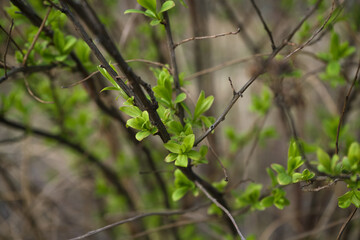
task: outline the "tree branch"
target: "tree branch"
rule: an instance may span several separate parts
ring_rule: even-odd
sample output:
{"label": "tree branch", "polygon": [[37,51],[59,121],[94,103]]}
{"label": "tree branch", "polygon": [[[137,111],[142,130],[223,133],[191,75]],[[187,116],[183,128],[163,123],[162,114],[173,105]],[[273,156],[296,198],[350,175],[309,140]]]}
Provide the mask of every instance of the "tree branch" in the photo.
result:
{"label": "tree branch", "polygon": [[182,44],[192,41],[196,40],[200,40],[216,38],[229,35],[235,35],[240,32],[240,28],[239,27],[237,31],[224,33],[208,36],[197,37],[193,37],[185,39],[179,42],[174,44],[173,47],[174,48],[175,48]]}
{"label": "tree branch", "polygon": [[264,28],[268,35],[271,43],[272,50],[274,51],[276,48],[276,47],[272,34],[263,17],[260,10],[257,5],[256,6],[255,0],[251,0],[251,2],[254,8],[262,23]]}

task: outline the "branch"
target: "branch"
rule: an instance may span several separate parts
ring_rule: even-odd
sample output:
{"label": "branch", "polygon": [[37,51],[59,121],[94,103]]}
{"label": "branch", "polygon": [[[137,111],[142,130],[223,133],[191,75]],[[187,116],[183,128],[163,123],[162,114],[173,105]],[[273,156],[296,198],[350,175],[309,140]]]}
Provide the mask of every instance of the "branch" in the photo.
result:
{"label": "branch", "polygon": [[[156,111],[156,107],[157,107],[155,102],[150,102],[142,90],[140,84],[143,82],[140,77],[135,74],[125,61],[117,50],[116,46],[111,50],[112,54],[119,66],[122,71],[129,81],[132,88],[131,90],[118,76],[116,72],[112,69],[102,54],[93,42],[78,20],[72,13],[65,2],[71,3],[73,1],[64,0],[60,0],[61,4],[63,8],[63,11],[73,23],[77,32],[79,32],[84,41],[86,42],[100,62],[114,80],[118,82],[120,86],[125,92],[129,96],[135,96],[135,102],[141,110],[146,110],[149,114],[150,118],[153,125],[157,127],[160,136],[163,141],[166,142],[171,139],[165,127]],[[151,89],[148,85],[148,91],[151,97]],[[105,27],[102,33],[106,34]],[[93,26],[90,26],[93,32]]]}
{"label": "branch", "polygon": [[263,25],[263,26],[267,33],[270,39],[271,45],[273,52],[276,48],[276,47],[272,34],[265,21],[262,15],[260,10],[257,5],[256,6],[255,0],[251,0],[251,2],[261,21]]}
{"label": "branch", "polygon": [[326,19],[319,29],[316,30],[313,34],[308,40],[293,51],[284,58],[285,59],[289,58],[291,56],[301,50],[305,47],[310,44],[313,39],[323,30],[330,19],[335,9],[335,0],[333,0],[332,5],[332,7],[330,12]]}
{"label": "branch", "polygon": [[359,75],[360,66],[360,62],[359,60],[359,64],[357,68],[355,76],[346,96],[345,95],[345,99],[342,111],[337,129],[336,139],[336,143],[335,154],[338,154],[339,150],[338,141],[339,143],[339,136],[341,127],[345,114],[347,106],[350,96],[351,93],[353,88],[354,87]]}
{"label": "branch", "polygon": [[236,222],[232,216],[228,209],[227,209],[214,198],[209,194],[206,190],[199,182],[195,181],[196,186],[204,193],[207,197],[208,198],[218,207],[226,214],[231,221],[241,239],[242,240],[246,240],[245,238],[240,231],[240,230],[238,227]]}
{"label": "branch", "polygon": [[94,235],[107,230],[118,226],[127,223],[135,221],[139,219],[140,219],[151,216],[164,216],[181,215],[189,212],[193,212],[208,205],[209,204],[203,204],[189,209],[183,210],[166,211],[160,212],[153,212],[141,214],[116,222],[103,227],[89,232],[83,235],[74,238],[68,239],[71,240],[77,240],[86,238]]}
{"label": "branch", "polygon": [[16,74],[20,72],[25,73],[30,73],[46,71],[51,69],[57,66],[58,65],[52,64],[51,65],[47,65],[31,66],[23,66],[15,68],[13,68],[9,71],[7,72],[7,76],[3,75],[5,76],[0,77],[0,84],[9,78]]}
{"label": "branch", "polygon": [[6,63],[7,57],[8,48],[9,48],[10,39],[12,39],[11,36],[12,31],[14,24],[14,23],[13,19],[12,19],[9,32],[8,37],[6,44],[6,46],[4,56],[4,65],[5,77],[7,77],[7,67]]}
{"label": "branch", "polygon": [[195,37],[188,38],[183,40],[178,43],[175,43],[173,46],[173,48],[175,48],[182,44],[195,40],[200,40],[216,38],[229,35],[235,35],[240,32],[240,28],[238,28],[237,31],[233,32],[223,33],[209,36]]}
{"label": "branch", "polygon": [[348,218],[347,219],[342,226],[339,233],[338,234],[337,238],[336,239],[336,240],[340,240],[343,233],[346,227],[349,223],[355,214],[357,210],[356,206],[352,211]]}
{"label": "branch", "polygon": [[[0,29],[7,35],[9,39],[19,51],[22,55],[23,57],[24,55],[24,54],[22,50],[19,46],[11,36],[11,32],[8,33],[1,25],[0,23]],[[10,29],[11,31],[11,28]]]}
{"label": "branch", "polygon": [[314,7],[310,10],[288,35],[282,42],[282,44],[276,48],[263,64],[262,68],[249,79],[245,84],[238,92],[234,93],[232,98],[221,114],[216,120],[213,125],[210,126],[205,133],[195,140],[194,146],[196,146],[206,137],[223,121],[224,121],[226,116],[230,110],[236,102],[253,82],[261,75],[266,72],[266,69],[269,64],[272,60],[287,44],[292,38],[306,20],[308,18],[312,15],[319,6],[322,0],[318,0]]}
{"label": "branch", "polygon": [[[162,13],[164,17],[164,23],[163,24],[165,28],[167,37],[168,46],[170,53],[171,67],[173,70],[173,75],[175,86],[176,94],[178,95],[182,92],[180,88],[181,86],[180,87],[179,73],[176,59],[175,50],[175,46],[173,40],[168,12],[166,11]],[[178,116],[180,120],[180,121],[184,126],[184,110],[183,108],[179,103],[178,108]],[[165,0],[161,0],[161,4],[162,4],[166,1]]]}
{"label": "branch", "polygon": [[52,7],[49,7],[48,11],[47,11],[46,15],[42,21],[36,34],[30,46],[23,59],[22,65],[25,66],[28,58],[36,43],[45,25],[47,19],[52,9]]}

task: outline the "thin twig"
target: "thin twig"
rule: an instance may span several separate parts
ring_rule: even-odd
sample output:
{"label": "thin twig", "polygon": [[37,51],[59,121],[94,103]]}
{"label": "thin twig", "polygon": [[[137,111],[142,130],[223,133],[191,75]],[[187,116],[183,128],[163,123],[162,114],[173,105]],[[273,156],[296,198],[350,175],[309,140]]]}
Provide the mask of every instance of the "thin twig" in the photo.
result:
{"label": "thin twig", "polygon": [[[167,37],[167,41],[170,54],[170,57],[171,67],[173,70],[173,75],[176,93],[176,95],[178,95],[182,92],[181,89],[179,77],[179,72],[176,57],[174,44],[172,34],[170,23],[170,19],[166,10],[163,14],[164,18],[164,22],[163,24],[165,28]],[[181,104],[179,104],[178,107],[178,116],[180,120],[180,121],[184,126],[184,110]],[[164,4],[165,0],[161,0],[161,4]]]}
{"label": "thin twig", "polygon": [[228,77],[229,82],[232,90],[233,90],[233,95],[236,95],[236,91],[233,85],[232,81],[230,77]]}
{"label": "thin twig", "polygon": [[264,19],[260,10],[257,5],[256,6],[255,0],[251,0],[251,2],[261,21],[265,30],[267,33],[270,39],[271,43],[272,50],[275,50],[276,48],[276,46],[271,32]]}
{"label": "thin twig", "polygon": [[8,37],[6,44],[6,46],[4,56],[4,64],[5,78],[7,78],[7,64],[6,66],[7,54],[8,50],[11,37],[12,30],[14,25],[14,21],[12,18],[11,23],[11,24]]}
{"label": "thin twig", "polygon": [[216,66],[206,69],[200,71],[190,75],[184,78],[184,80],[190,80],[203,75],[217,71],[224,68],[235,64],[249,61],[257,57],[265,57],[271,55],[269,54],[256,54],[254,55],[249,57],[241,58],[230,60]]}
{"label": "thin twig", "polygon": [[5,76],[0,77],[0,84],[6,80],[10,77],[20,72],[27,73],[40,72],[52,69],[53,68],[57,66],[54,64],[51,65],[46,65],[32,66],[28,66],[24,67],[22,66],[14,68],[13,68],[7,73],[7,77]]}
{"label": "thin twig", "polygon": [[326,189],[330,187],[335,184],[335,183],[339,181],[339,179],[334,179],[334,180],[330,182],[330,183],[323,186],[322,186],[315,188],[303,188],[302,186],[302,190],[306,192],[316,192],[320,191],[324,189]]}
{"label": "thin twig", "polygon": [[22,50],[19,46],[14,40],[11,36],[10,33],[8,33],[0,24],[0,29],[9,37],[11,42],[12,42],[22,55],[23,57],[24,55],[24,54]]}
{"label": "thin twig", "polygon": [[88,76],[79,81],[76,82],[67,86],[61,86],[61,88],[71,88],[80,84],[90,79],[95,75],[99,73],[101,71],[96,70],[98,71],[96,71],[92,73]]}
{"label": "thin twig", "polygon": [[45,25],[47,19],[52,9],[52,7],[49,7],[49,8],[36,34],[30,46],[30,47],[25,55],[23,59],[22,65],[25,66],[29,56],[37,41]]}
{"label": "thin twig", "polygon": [[242,234],[236,222],[232,216],[228,209],[227,209],[214,198],[213,198],[207,190],[197,181],[195,181],[196,186],[206,195],[208,199],[209,199],[218,207],[226,214],[231,221],[241,239],[242,240],[246,240],[246,239]]}
{"label": "thin twig", "polygon": [[348,218],[347,219],[342,226],[336,239],[336,240],[340,240],[343,233],[345,229],[355,214],[358,208],[356,206],[352,211]]}
{"label": "thin twig", "polygon": [[240,32],[240,28],[238,28],[237,31],[224,33],[214,35],[198,37],[193,37],[185,39],[179,42],[174,44],[173,47],[174,48],[175,48],[182,44],[192,41],[196,40],[200,40],[216,38],[229,35],[234,35],[239,33]]}
{"label": "thin twig", "polygon": [[89,232],[83,235],[74,238],[68,239],[71,240],[77,240],[86,238],[115,227],[126,223],[132,222],[136,220],[151,216],[166,216],[179,215],[184,214],[189,212],[193,212],[203,207],[209,205],[207,204],[203,204],[198,206],[185,210],[163,211],[164,212],[153,212],[141,214],[122,220],[108,225],[98,229]]}
{"label": "thin twig", "polygon": [[52,104],[55,102],[49,101],[45,101],[36,96],[31,89],[26,76],[24,76],[24,80],[26,88],[31,97],[32,97],[37,101],[44,104]]}
{"label": "thin twig", "polygon": [[337,129],[336,141],[335,150],[335,154],[338,154],[339,150],[339,146],[338,146],[340,131],[343,120],[347,106],[349,99],[350,95],[355,84],[358,78],[360,67],[360,62],[359,60],[359,64],[357,68],[356,73],[355,75],[352,83],[345,98],[345,99],[342,111]]}
{"label": "thin twig", "polygon": [[330,19],[333,13],[334,13],[335,7],[335,0],[333,0],[331,10],[327,17],[325,21],[321,26],[320,28],[316,30],[310,38],[304,43],[300,45],[300,46],[290,53],[283,59],[285,59],[289,58],[291,56],[301,50],[305,47],[310,44],[313,39],[323,30]]}

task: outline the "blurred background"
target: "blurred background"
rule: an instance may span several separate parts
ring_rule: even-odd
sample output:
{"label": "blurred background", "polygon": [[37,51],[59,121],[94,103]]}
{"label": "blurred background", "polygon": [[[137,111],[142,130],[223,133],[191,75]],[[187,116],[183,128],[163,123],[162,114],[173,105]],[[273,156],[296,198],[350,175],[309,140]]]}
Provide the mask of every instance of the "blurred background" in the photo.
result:
{"label": "blurred background", "polygon": [[[25,55],[39,28],[36,16],[31,20],[14,5],[17,1],[0,1],[0,78],[0,239],[69,239],[114,222],[142,213],[197,208],[177,215],[148,217],[107,230],[85,239],[233,239],[225,220],[209,210],[210,202],[202,194],[195,196],[190,192],[178,202],[172,201],[171,195],[174,190],[174,165],[163,162],[167,153],[158,136],[150,136],[139,144],[134,138],[134,132],[125,127],[127,116],[117,109],[124,103],[113,91],[100,91],[110,83],[98,73],[88,80],[80,81],[95,71],[100,63],[81,39],[70,20],[54,7],[50,10],[48,1],[25,0],[28,11],[32,9],[42,22],[49,10],[44,30],[27,59],[28,70],[20,69]],[[346,192],[346,184],[340,181],[321,190],[315,190],[329,182],[309,184],[299,183],[283,187],[291,204],[282,210],[273,206],[262,211],[241,204],[239,199],[251,183],[262,184],[261,197],[268,195],[271,181],[266,169],[273,163],[286,164],[290,139],[299,138],[302,143],[308,164],[316,160],[316,150],[319,146],[330,155],[334,154],[337,130],[345,98],[353,81],[359,60],[360,31],[360,4],[357,0],[337,1],[256,0],[256,4],[272,35],[274,47],[279,47],[311,9],[315,9],[258,79],[250,86],[235,104],[223,122],[201,144],[209,146],[208,164],[193,167],[194,171],[211,183],[222,183],[225,176],[219,160],[224,166],[229,180],[224,190],[224,195],[242,232],[251,239],[335,239],[354,206],[344,210],[338,207],[337,198]],[[272,43],[251,0],[187,0],[185,8],[179,0],[169,14],[174,43],[191,37],[214,36],[208,39],[187,42],[177,46],[175,51],[187,104],[193,110],[201,89],[208,96],[213,95],[215,100],[207,115],[218,118],[232,99],[234,88],[237,92],[253,76],[264,68],[264,61],[273,51]],[[149,19],[140,14],[123,14],[126,9],[142,9],[134,0],[68,1],[74,13],[86,23],[80,13],[82,8],[89,17],[95,12],[124,58],[138,75],[152,86],[156,85],[155,72],[171,62],[164,26],[150,26]],[[360,140],[360,112],[359,83],[351,90],[339,137],[339,156],[345,156],[350,143]],[[359,215],[355,214],[341,239],[360,239]],[[85,28],[108,61],[112,55],[102,44],[102,37]],[[313,40],[291,57],[286,56],[313,36]],[[194,133],[198,138],[205,129],[197,129]],[[68,49],[59,49],[60,44],[68,45]],[[325,27],[319,34],[313,35],[320,27]],[[7,35],[11,31],[12,42]],[[228,33],[220,37],[214,35]]]}

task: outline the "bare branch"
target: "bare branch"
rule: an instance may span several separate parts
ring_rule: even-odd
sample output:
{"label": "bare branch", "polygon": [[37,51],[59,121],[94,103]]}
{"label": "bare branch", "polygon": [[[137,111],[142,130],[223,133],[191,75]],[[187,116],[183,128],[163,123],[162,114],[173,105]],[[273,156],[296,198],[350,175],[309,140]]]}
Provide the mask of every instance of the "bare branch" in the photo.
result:
{"label": "bare branch", "polygon": [[24,80],[26,88],[31,97],[35,99],[37,101],[44,104],[52,104],[55,102],[49,101],[45,101],[36,96],[31,89],[26,76],[24,76]]}
{"label": "bare branch", "polygon": [[271,46],[273,51],[277,48],[276,47],[272,34],[263,17],[260,10],[257,5],[256,6],[255,0],[251,0],[251,2],[261,21],[269,37],[271,42]]}
{"label": "bare branch", "polygon": [[194,37],[188,38],[183,40],[178,43],[175,43],[173,46],[173,48],[175,48],[182,44],[192,41],[196,40],[200,40],[216,38],[229,35],[235,35],[239,33],[240,32],[240,28],[238,28],[237,31],[224,33],[214,35],[198,37]]}
{"label": "bare branch", "polygon": [[7,54],[8,50],[11,37],[12,30],[14,25],[14,23],[13,19],[12,19],[9,32],[8,39],[7,39],[5,51],[4,56],[4,64],[5,78],[7,78],[7,64],[6,66]]}
{"label": "bare branch", "polygon": [[12,68],[9,72],[8,70],[7,76],[4,76],[0,77],[0,84],[12,76],[20,72],[27,73],[40,72],[52,69],[53,68],[57,66],[54,64],[51,65],[45,65],[33,66],[29,66],[23,67],[23,66],[15,68]]}
{"label": "bare branch", "polygon": [[74,238],[68,239],[71,240],[76,240],[83,239],[88,237],[115,227],[123,224],[135,221],[139,219],[140,219],[151,216],[166,216],[179,215],[184,214],[189,212],[193,212],[203,207],[208,206],[208,204],[207,203],[185,210],[164,211],[162,212],[154,212],[146,213],[134,216],[114,223],[110,224],[106,226],[89,232],[83,235]]}
{"label": "bare branch", "polygon": [[265,57],[271,55],[269,54],[255,54],[255,55],[243,58],[243,57],[241,58],[230,60],[218,65],[195,73],[184,78],[186,80],[190,80],[199,77],[199,76],[214,72],[229,66],[239,63],[246,62],[258,57]]}
{"label": "bare branch", "polygon": [[52,7],[49,7],[49,8],[36,34],[28,50],[23,59],[22,65],[25,66],[26,66],[26,63],[29,56],[37,41],[45,25],[47,19],[52,9]]}
{"label": "bare branch", "polygon": [[340,230],[336,239],[336,240],[340,240],[343,233],[346,227],[349,223],[355,214],[358,208],[355,207],[352,211],[347,219],[342,226]]}
{"label": "bare branch", "polygon": [[204,193],[207,197],[208,198],[218,207],[226,214],[231,221],[241,239],[242,240],[246,240],[244,236],[242,234],[236,222],[232,216],[228,209],[227,209],[214,198],[210,195],[204,187],[197,181],[195,181],[196,186]]}
{"label": "bare branch", "polygon": [[359,64],[357,68],[355,76],[346,96],[345,95],[345,99],[342,111],[337,129],[336,139],[335,154],[338,154],[339,150],[339,146],[338,141],[339,143],[339,138],[341,126],[343,121],[347,106],[350,96],[351,93],[353,88],[354,87],[359,75],[360,66],[360,62],[359,60]]}

